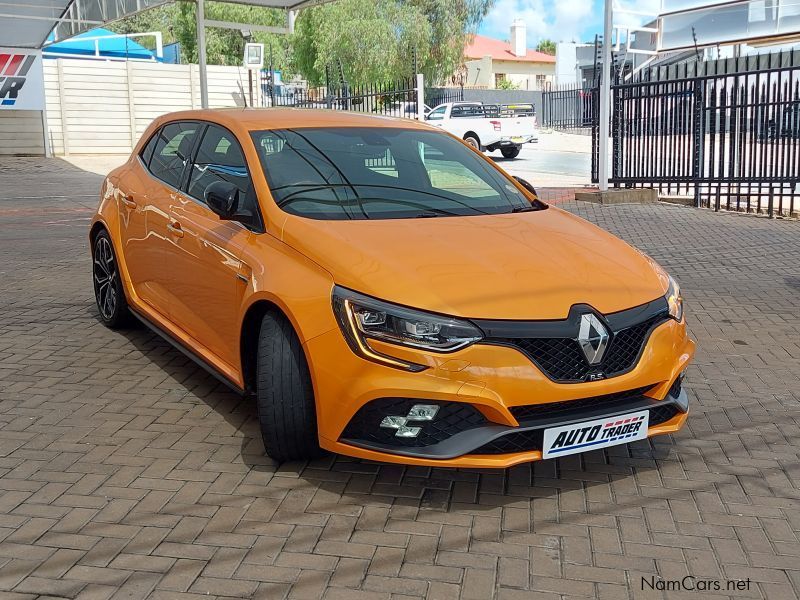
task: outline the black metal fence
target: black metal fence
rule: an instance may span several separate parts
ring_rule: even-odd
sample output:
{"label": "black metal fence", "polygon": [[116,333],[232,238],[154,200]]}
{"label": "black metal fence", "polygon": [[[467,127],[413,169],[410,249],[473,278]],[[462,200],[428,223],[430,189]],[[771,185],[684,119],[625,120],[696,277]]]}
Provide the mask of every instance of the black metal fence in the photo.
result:
{"label": "black metal fence", "polygon": [[566,86],[558,89],[542,92],[541,126],[550,128],[565,130],[573,130],[590,129],[594,124],[597,116],[598,104],[598,88],[585,86]]}
{"label": "black metal fence", "polygon": [[[416,77],[407,77],[392,81],[357,86],[351,85],[341,78],[337,80],[330,77],[325,85],[314,87],[304,87],[288,85],[272,86],[269,71],[262,73],[262,107],[280,106],[335,109],[378,114],[396,117],[417,118],[417,96]],[[440,88],[433,92],[425,95],[424,103],[431,107],[444,103],[464,100],[463,88]]]}
{"label": "black metal fence", "polygon": [[453,102],[459,102],[464,101],[464,89],[462,85],[461,87],[439,88],[432,90],[426,90],[425,95],[424,102],[428,107],[433,108],[441,104]]}
{"label": "black metal fence", "polygon": [[612,84],[612,158],[610,184],[623,187],[650,186],[658,188],[661,195],[691,197],[696,206],[737,211],[798,216],[800,189],[800,52],[796,51],[696,63],[686,63],[640,73],[635,79]]}

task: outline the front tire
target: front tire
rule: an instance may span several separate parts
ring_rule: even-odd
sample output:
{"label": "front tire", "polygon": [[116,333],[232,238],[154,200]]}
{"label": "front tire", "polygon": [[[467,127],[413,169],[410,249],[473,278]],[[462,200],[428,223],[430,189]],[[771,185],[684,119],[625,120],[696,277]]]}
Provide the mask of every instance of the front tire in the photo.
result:
{"label": "front tire", "polygon": [[310,374],[300,341],[288,319],[278,312],[268,312],[262,319],[258,346],[256,399],[263,442],[267,455],[278,462],[313,459],[321,454],[318,440],[315,403]]}
{"label": "front tire", "polygon": [[94,241],[92,250],[93,266],[93,282],[96,302],[100,318],[104,325],[112,329],[118,329],[130,326],[133,322],[133,318],[127,303],[115,253],[108,231],[102,230],[97,235]]}
{"label": "front tire", "polygon": [[501,152],[504,158],[510,159],[514,159],[520,154],[521,150],[521,146],[516,145],[514,146],[501,148]]}
{"label": "front tire", "polygon": [[475,134],[469,133],[463,137],[465,142],[476,150],[481,152],[481,146],[480,142],[478,138]]}

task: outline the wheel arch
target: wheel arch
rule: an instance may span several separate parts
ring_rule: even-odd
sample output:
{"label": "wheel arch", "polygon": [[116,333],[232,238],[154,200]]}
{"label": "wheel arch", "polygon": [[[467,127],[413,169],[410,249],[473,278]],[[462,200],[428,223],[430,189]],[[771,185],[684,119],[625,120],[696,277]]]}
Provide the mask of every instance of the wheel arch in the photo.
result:
{"label": "wheel arch", "polygon": [[483,147],[481,142],[480,137],[476,132],[472,131],[467,131],[464,135],[462,139],[466,140],[469,137],[474,137],[478,142],[479,146]]}
{"label": "wheel arch", "polygon": [[91,226],[89,234],[90,248],[93,253],[94,243],[98,234],[104,230],[110,235],[108,228],[102,221],[96,220]]}
{"label": "wheel arch", "polygon": [[[246,393],[255,391],[257,354],[262,318],[269,312],[275,312],[287,320],[300,341],[305,355],[306,351],[298,325],[286,309],[277,302],[271,299],[262,297],[255,300],[248,307],[242,320],[241,326],[239,347],[243,386]],[[307,354],[306,363],[310,365]]]}

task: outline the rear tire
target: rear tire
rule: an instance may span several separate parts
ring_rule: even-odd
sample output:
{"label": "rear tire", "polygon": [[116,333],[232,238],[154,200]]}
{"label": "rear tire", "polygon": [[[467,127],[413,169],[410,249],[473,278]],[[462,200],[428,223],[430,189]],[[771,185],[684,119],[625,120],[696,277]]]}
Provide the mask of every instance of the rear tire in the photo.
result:
{"label": "rear tire", "polygon": [[321,454],[317,434],[316,409],[310,374],[300,341],[288,319],[275,311],[266,313],[262,319],[258,345],[256,384],[256,396],[259,421],[266,454],[278,462],[313,459]]}
{"label": "rear tire", "polygon": [[501,148],[501,152],[504,158],[510,159],[514,159],[520,154],[521,150],[521,146],[516,145],[514,146]]}
{"label": "rear tire", "polygon": [[111,238],[106,230],[101,230],[95,237],[92,248],[93,270],[93,284],[96,302],[101,322],[110,329],[119,329],[129,327],[135,322],[128,306]]}
{"label": "rear tire", "polygon": [[478,137],[471,133],[465,135],[463,139],[469,145],[475,149],[481,152],[481,146]]}

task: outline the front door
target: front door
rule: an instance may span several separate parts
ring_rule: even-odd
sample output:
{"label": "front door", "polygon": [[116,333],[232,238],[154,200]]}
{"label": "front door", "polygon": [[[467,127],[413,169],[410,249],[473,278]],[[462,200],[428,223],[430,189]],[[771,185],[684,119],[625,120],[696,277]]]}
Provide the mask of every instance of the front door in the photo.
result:
{"label": "front door", "polygon": [[170,223],[172,228],[182,233],[176,240],[177,251],[172,267],[172,321],[186,333],[237,373],[239,364],[239,322],[243,298],[251,276],[250,266],[244,260],[244,249],[256,234],[238,222],[222,220],[208,208],[205,202],[205,190],[214,181],[232,182],[240,189],[240,203],[252,203],[252,210],[258,211],[253,188],[241,147],[234,135],[227,130],[215,125],[208,125],[204,131],[191,166],[185,193],[170,207]]}
{"label": "front door", "polygon": [[125,197],[121,199],[124,253],[133,289],[136,295],[150,307],[164,316],[169,316],[171,292],[169,288],[169,277],[171,257],[176,251],[175,238],[170,229],[169,209],[177,198],[199,126],[197,122],[178,122],[165,125],[156,133],[140,156],[141,163],[134,168],[135,176],[129,178],[131,189],[125,191]]}

